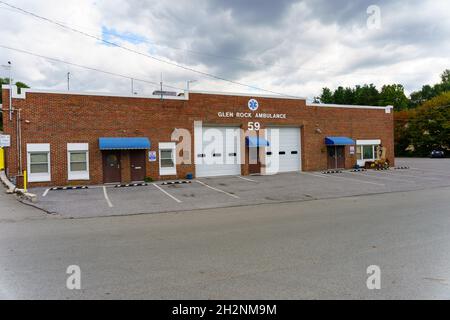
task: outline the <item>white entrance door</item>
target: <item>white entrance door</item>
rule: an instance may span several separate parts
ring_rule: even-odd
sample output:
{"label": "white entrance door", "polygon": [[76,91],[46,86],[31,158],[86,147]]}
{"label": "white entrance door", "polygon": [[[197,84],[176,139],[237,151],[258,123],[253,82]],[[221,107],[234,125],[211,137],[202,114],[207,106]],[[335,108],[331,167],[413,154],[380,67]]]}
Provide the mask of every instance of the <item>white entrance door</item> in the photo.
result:
{"label": "white entrance door", "polygon": [[281,127],[277,128],[268,128],[266,131],[266,136],[270,145],[267,149],[266,156],[266,173],[271,174],[281,172],[301,171],[301,147],[300,128],[292,127]]}
{"label": "white entrance door", "polygon": [[194,132],[195,136],[195,153],[196,175],[198,177],[234,175],[240,175],[241,171],[240,158],[241,160],[240,145],[240,129],[237,127],[209,127],[195,126]]}

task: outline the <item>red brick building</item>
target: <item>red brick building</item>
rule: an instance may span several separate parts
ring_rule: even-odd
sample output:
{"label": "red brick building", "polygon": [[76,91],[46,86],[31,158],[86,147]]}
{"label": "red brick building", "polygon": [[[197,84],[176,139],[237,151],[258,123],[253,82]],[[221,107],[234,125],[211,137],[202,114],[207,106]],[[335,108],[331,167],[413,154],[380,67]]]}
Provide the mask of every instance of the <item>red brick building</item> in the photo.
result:
{"label": "red brick building", "polygon": [[2,89],[4,134],[11,135],[11,145],[5,148],[7,175],[13,180],[27,169],[29,185],[34,186],[96,184],[140,181],[150,177],[154,180],[171,179],[184,179],[191,173],[193,177],[241,174],[267,174],[291,171],[310,171],[331,168],[349,168],[375,159],[378,144],[385,147],[386,157],[392,165],[394,161],[393,120],[392,107],[353,106],[314,104],[307,103],[306,99],[276,96],[190,91],[177,96],[122,96],[107,94],[68,92],[53,92],[41,90],[25,89],[19,94],[14,86],[10,121],[9,86]]}

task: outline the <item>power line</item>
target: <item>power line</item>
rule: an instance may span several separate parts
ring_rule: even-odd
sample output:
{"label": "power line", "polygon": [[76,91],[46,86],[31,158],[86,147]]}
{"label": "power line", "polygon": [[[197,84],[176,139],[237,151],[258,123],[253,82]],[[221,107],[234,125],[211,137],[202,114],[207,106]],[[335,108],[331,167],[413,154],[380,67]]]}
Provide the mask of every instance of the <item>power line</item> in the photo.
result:
{"label": "power line", "polygon": [[268,92],[273,94],[287,96],[285,97],[300,98],[297,96],[289,95],[271,90],[258,87],[233,80],[228,79],[221,76],[216,75],[212,74],[189,67],[157,57],[120,45],[116,43],[109,41],[97,36],[88,33],[74,28],[61,23],[51,19],[39,15],[21,8],[15,6],[0,0],[0,3],[12,8],[20,11],[37,18],[56,25],[60,27],[82,35],[96,40],[115,47],[120,48],[126,51],[146,57],[165,64],[173,66],[192,72],[196,73],[215,79],[231,83],[237,85],[242,86],[256,90],[261,91]]}
{"label": "power line", "polygon": [[[151,84],[159,86],[160,83],[148,80],[142,79],[132,76],[125,75],[104,70],[75,63],[55,58],[50,57],[24,50],[7,46],[0,44],[0,47],[6,49],[37,57],[52,61],[69,65],[97,72],[128,79],[132,79],[135,81]],[[183,91],[184,89],[169,85],[163,85],[166,87],[174,89]]]}
{"label": "power line", "polygon": [[[138,39],[138,41],[146,43],[150,45],[186,52],[192,54],[230,60],[248,64],[268,66],[290,70],[296,69],[300,71],[326,73],[330,74],[332,73],[337,74],[342,77],[349,75],[362,75],[360,76],[374,75],[379,76],[381,72],[359,72],[355,71],[349,72],[343,70],[329,69],[319,69],[307,68],[283,65],[258,61],[237,57],[209,53],[183,48],[161,44],[148,40],[148,38],[143,37]],[[84,26],[66,23],[59,20],[46,18],[9,4],[2,1],[0,3],[1,3],[10,7],[11,8],[0,7],[0,9],[9,10],[9,11],[26,15],[31,15],[38,19],[51,20],[46,22],[55,23],[62,27],[64,27],[76,32],[79,32],[71,29],[77,28],[94,31],[93,28]],[[114,36],[126,40],[137,40],[137,39],[123,34],[120,34],[103,30],[102,33],[108,35]],[[416,71],[412,73],[395,72],[394,75],[403,75],[408,76],[420,74],[429,74],[429,72],[418,72]],[[94,37],[102,39],[98,35]],[[386,72],[382,72],[382,74],[386,74]]]}
{"label": "power line", "polygon": [[[102,30],[102,34],[118,37],[122,39],[143,42],[155,46],[186,52],[192,54],[223,59],[233,60],[238,62],[243,63],[258,65],[270,66],[278,68],[282,68],[292,70],[293,68],[292,66],[288,66],[271,63],[269,63],[236,57],[209,53],[183,48],[156,43],[144,37],[137,39],[133,37],[108,31],[106,30]],[[54,19],[54,21],[67,27],[77,27],[81,29],[89,30],[97,32],[97,29],[92,29],[94,28],[79,25],[71,24]],[[10,8],[0,7],[2,9],[21,14],[28,15],[26,12],[20,11],[16,9]],[[317,69],[297,68],[295,69],[314,72],[318,71]],[[330,72],[336,72],[334,71],[330,70]]]}

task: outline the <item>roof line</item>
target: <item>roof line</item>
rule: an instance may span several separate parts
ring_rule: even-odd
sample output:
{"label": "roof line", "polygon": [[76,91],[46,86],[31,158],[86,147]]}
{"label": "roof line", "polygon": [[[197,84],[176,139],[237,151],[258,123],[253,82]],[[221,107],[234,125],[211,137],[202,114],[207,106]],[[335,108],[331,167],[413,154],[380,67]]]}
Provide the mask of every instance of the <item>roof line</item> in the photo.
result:
{"label": "roof line", "polygon": [[[57,90],[42,89],[26,88],[22,88],[20,95],[15,89],[16,85],[13,85],[13,98],[18,98],[25,99],[27,93],[42,93],[55,94],[78,95],[105,96],[119,97],[134,98],[140,98],[159,99],[162,97],[159,95],[139,95],[123,94],[119,94],[104,92],[73,91]],[[183,100],[189,100],[189,93],[198,94],[219,95],[232,96],[236,96],[268,98],[281,99],[306,100],[306,98],[302,97],[298,97],[286,95],[259,94],[255,93],[224,92],[215,91],[188,90],[190,91],[184,91],[184,96],[164,96],[163,95],[164,99]],[[9,90],[9,85],[3,85],[3,89]]]}
{"label": "roof line", "polygon": [[[37,93],[52,94],[75,95],[97,96],[110,97],[115,97],[143,99],[161,99],[161,95],[145,95],[119,94],[103,92],[97,92],[75,91],[70,91],[52,90],[42,89],[22,88],[19,94],[15,88],[15,85],[13,85],[13,92],[12,97],[18,99],[25,99],[27,93]],[[165,100],[189,100],[189,95],[185,93],[183,96],[172,96],[162,95]],[[3,85],[3,89],[10,89],[10,85]]]}
{"label": "roof line", "polygon": [[393,109],[393,106],[389,105],[385,106],[378,106],[358,105],[348,105],[332,104],[312,103],[307,103],[307,106],[312,107],[322,107],[341,108],[346,108],[365,109],[373,109],[380,110]]}
{"label": "roof line", "polygon": [[[79,95],[92,96],[115,97],[143,99],[161,99],[161,95],[140,95],[93,92],[71,91],[52,90],[42,89],[22,88],[20,93],[17,92],[17,87],[13,84],[13,98],[20,99],[25,99],[27,93],[61,94],[66,95]],[[210,91],[190,90],[184,92],[184,95],[180,96],[162,96],[166,100],[178,100],[185,101],[189,100],[189,93],[196,94],[215,95],[236,96],[277,99],[285,99],[306,101],[308,99],[300,97],[264,94],[245,93]],[[385,110],[388,114],[394,107],[390,105],[386,106],[348,105],[332,104],[312,103],[305,102],[307,107],[321,107],[361,109],[366,109]],[[3,85],[2,88],[6,90],[10,89],[10,85]]]}

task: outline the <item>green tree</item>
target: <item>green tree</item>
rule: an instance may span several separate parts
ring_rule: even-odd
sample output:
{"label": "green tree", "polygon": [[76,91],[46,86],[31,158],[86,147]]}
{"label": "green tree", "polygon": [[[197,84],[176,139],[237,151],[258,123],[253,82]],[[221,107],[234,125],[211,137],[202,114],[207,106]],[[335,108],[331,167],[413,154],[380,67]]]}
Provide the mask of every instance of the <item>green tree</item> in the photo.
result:
{"label": "green tree", "polygon": [[318,100],[322,103],[332,103],[334,102],[333,98],[333,94],[331,90],[328,88],[326,87],[322,89],[322,91],[321,95],[320,95]]}
{"label": "green tree", "polygon": [[411,139],[409,135],[409,127],[411,119],[414,115],[414,109],[407,109],[400,111],[396,111],[394,114],[394,130],[395,152],[395,156],[413,156],[412,152],[409,148],[411,144]]}
{"label": "green tree", "polygon": [[442,83],[450,84],[450,69],[446,69],[441,75],[441,79]]}
{"label": "green tree", "polygon": [[446,69],[441,75],[441,82],[432,86],[430,85],[424,85],[421,90],[412,93],[409,106],[410,108],[414,108],[435,97],[446,91],[450,91],[450,70]]}
{"label": "green tree", "polygon": [[333,96],[333,103],[340,104],[346,104],[346,102],[345,89],[341,86],[340,86],[334,91]]}
{"label": "green tree", "polygon": [[386,105],[390,105],[394,106],[394,111],[400,111],[408,108],[409,101],[404,92],[404,87],[400,84],[393,84],[391,85],[384,85],[380,91],[378,104],[386,106]]}
{"label": "green tree", "polygon": [[19,81],[14,84],[17,86],[19,94],[21,91],[21,89],[26,88],[30,88],[29,86],[22,82]]}
{"label": "green tree", "polygon": [[362,86],[356,86],[355,93],[355,104],[362,105],[370,105],[375,106],[379,105],[379,93],[376,87],[372,84],[368,85],[366,84],[361,87]]}
{"label": "green tree", "polygon": [[349,104],[351,105],[355,103],[355,96],[353,88],[347,87],[344,90],[344,98],[345,104]]}
{"label": "green tree", "polygon": [[417,156],[426,156],[434,149],[443,149],[450,150],[450,92],[446,92],[426,102],[416,109],[408,124],[405,134],[409,140],[409,144],[413,147],[413,153]]}

